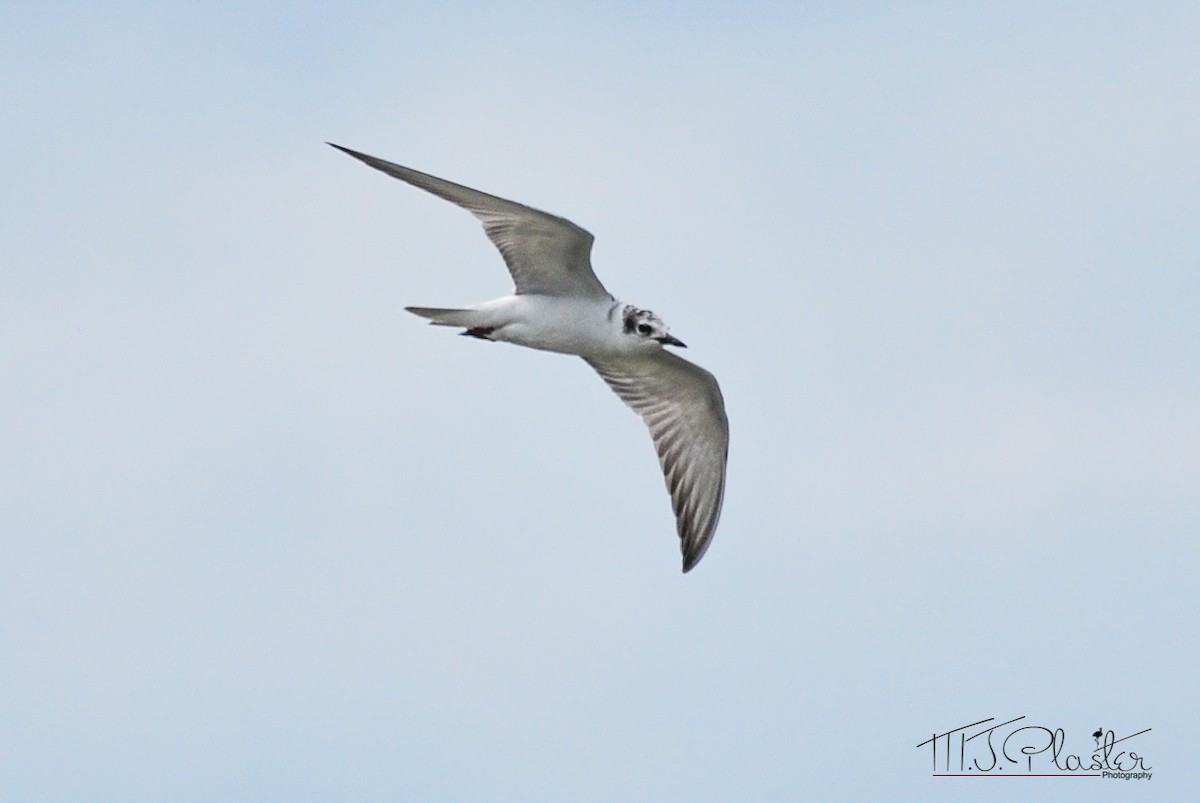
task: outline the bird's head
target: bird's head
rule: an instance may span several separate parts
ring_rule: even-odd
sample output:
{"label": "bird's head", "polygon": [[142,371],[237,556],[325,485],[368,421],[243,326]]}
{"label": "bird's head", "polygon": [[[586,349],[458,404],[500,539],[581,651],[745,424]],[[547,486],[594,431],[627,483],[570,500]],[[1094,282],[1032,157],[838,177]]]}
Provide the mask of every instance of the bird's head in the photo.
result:
{"label": "bird's head", "polygon": [[623,312],[623,334],[634,338],[646,344],[670,345],[687,348],[685,344],[668,333],[668,328],[665,322],[651,311],[637,308],[631,305],[625,305]]}

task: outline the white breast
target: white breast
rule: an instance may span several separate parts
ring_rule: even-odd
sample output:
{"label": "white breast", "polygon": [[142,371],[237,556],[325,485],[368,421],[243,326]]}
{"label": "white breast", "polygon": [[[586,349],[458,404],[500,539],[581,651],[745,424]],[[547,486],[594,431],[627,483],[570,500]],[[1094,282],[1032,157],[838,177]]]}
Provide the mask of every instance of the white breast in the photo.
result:
{"label": "white breast", "polygon": [[471,308],[486,315],[487,325],[496,327],[492,339],[537,349],[584,356],[599,356],[619,353],[626,344],[620,332],[620,322],[611,320],[609,314],[614,302],[583,298],[530,295],[515,295],[476,305]]}

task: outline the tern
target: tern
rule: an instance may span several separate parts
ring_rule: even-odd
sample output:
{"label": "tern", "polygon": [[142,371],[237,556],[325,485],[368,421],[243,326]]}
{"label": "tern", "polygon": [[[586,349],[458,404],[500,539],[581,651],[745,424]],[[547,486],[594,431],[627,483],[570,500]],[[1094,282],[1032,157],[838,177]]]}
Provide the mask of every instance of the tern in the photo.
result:
{"label": "tern", "polygon": [[516,202],[510,201],[328,142],[333,147],[382,172],[466,209],[482,222],[486,235],[502,254],[515,286],[511,295],[461,308],[405,307],[408,311],[439,326],[462,327],[463,335],[582,357],[645,423],[655,445],[675,514],[685,574],[699,562],[711,543],[722,509],[730,431],[720,388],[713,374],[667,350],[663,346],[686,347],[656,314],[612,297],[595,275],[589,259],[594,236],[568,220]]}

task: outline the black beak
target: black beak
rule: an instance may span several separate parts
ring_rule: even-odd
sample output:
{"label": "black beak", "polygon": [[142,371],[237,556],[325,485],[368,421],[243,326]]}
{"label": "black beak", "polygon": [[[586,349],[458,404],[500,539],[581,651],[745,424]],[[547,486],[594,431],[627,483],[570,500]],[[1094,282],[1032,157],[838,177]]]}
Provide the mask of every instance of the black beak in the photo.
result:
{"label": "black beak", "polygon": [[664,345],[671,345],[682,348],[687,348],[686,344],[671,335],[668,334],[656,339]]}

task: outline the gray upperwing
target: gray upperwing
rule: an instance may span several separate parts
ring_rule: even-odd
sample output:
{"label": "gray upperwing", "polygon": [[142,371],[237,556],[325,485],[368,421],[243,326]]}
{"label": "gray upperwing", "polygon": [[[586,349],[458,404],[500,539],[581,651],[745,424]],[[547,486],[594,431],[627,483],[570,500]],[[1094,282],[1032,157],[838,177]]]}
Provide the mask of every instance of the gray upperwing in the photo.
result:
{"label": "gray upperwing", "polygon": [[666,350],[660,350],[651,354],[620,358],[587,360],[619,397],[641,417],[650,431],[672,501],[683,560],[683,572],[690,571],[704,555],[715,533],[723,504],[729,436],[729,426],[719,385],[710,372]]}
{"label": "gray upperwing", "polygon": [[328,142],[333,147],[385,173],[453,203],[469,211],[482,221],[486,234],[500,251],[513,279],[516,293],[608,299],[612,297],[596,277],[590,265],[590,252],[594,237],[590,233],[566,219],[343,147]]}

